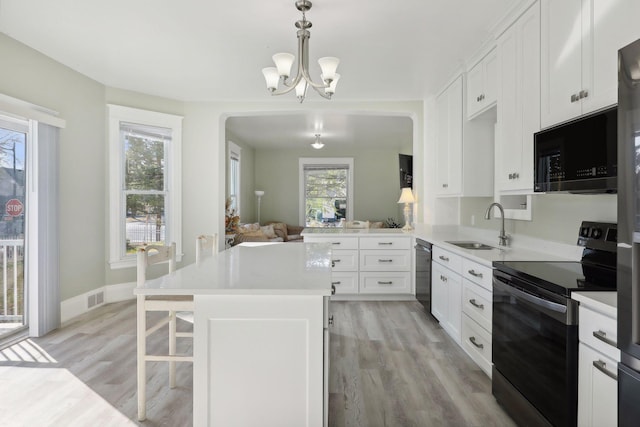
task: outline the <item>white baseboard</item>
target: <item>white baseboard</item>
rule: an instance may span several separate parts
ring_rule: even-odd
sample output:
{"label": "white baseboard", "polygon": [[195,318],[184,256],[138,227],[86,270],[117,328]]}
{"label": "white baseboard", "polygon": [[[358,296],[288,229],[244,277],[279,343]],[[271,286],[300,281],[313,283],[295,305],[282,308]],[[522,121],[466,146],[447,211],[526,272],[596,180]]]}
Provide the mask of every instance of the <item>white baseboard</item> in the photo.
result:
{"label": "white baseboard", "polygon": [[[63,323],[75,317],[83,314],[105,304],[127,300],[134,298],[133,290],[135,286],[135,282],[127,283],[104,286],[68,299],[61,302],[61,322]],[[89,297],[100,293],[103,292],[103,302],[89,308],[88,301]]]}

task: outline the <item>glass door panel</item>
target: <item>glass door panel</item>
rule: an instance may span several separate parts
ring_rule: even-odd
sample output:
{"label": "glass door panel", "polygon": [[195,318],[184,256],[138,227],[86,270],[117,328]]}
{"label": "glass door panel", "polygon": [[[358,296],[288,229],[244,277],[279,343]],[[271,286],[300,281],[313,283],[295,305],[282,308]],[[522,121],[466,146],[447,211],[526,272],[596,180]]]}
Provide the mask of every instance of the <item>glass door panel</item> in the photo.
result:
{"label": "glass door panel", "polygon": [[21,130],[21,125],[12,126],[3,122],[0,125],[0,339],[26,327],[26,316],[25,310],[26,304],[24,275],[25,209],[25,161],[27,138],[27,130]]}

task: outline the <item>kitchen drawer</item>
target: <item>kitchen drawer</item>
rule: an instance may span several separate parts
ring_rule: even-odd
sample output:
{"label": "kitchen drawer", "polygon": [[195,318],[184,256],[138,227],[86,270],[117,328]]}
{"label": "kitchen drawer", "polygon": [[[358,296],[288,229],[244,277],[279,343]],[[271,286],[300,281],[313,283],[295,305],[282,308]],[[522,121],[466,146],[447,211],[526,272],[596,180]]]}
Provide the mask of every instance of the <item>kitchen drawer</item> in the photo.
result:
{"label": "kitchen drawer", "polygon": [[492,329],[492,293],[480,286],[464,278],[463,283],[463,293],[462,302],[463,312],[465,313],[491,334]]}
{"label": "kitchen drawer", "polygon": [[361,249],[397,250],[407,250],[411,249],[411,239],[408,237],[361,237],[359,243]]}
{"label": "kitchen drawer", "polygon": [[486,374],[491,377],[492,361],[492,339],[490,334],[467,315],[463,313],[462,320],[462,335],[461,339],[463,348]]}
{"label": "kitchen drawer", "polygon": [[335,286],[336,291],[336,295],[343,294],[358,294],[358,272],[333,272],[331,280],[332,280],[332,285]]}
{"label": "kitchen drawer", "polygon": [[450,269],[458,273],[459,273],[461,268],[462,262],[460,256],[436,246],[433,246],[432,251],[433,255],[432,259],[433,261],[445,266]]}
{"label": "kitchen drawer", "polygon": [[332,271],[358,271],[358,250],[332,250],[332,260],[333,264]]}
{"label": "kitchen drawer", "polygon": [[[616,348],[617,342],[617,320],[580,305],[579,310],[579,340],[614,360],[620,361],[620,351]],[[604,341],[611,340],[611,344]]]}
{"label": "kitchen drawer", "polygon": [[493,269],[491,268],[465,258],[462,258],[462,268],[461,272],[463,277],[483,287],[488,290],[492,291],[492,279]]}
{"label": "kitchen drawer", "polygon": [[331,243],[334,250],[356,250],[359,248],[358,243],[358,237],[342,237],[338,236],[332,237],[314,237],[305,237],[304,241],[308,243]]}
{"label": "kitchen drawer", "polygon": [[360,250],[360,271],[410,271],[411,256],[411,252],[408,250]]}
{"label": "kitchen drawer", "polygon": [[360,293],[368,293],[383,294],[388,293],[392,294],[401,293],[411,293],[411,272],[360,272]]}

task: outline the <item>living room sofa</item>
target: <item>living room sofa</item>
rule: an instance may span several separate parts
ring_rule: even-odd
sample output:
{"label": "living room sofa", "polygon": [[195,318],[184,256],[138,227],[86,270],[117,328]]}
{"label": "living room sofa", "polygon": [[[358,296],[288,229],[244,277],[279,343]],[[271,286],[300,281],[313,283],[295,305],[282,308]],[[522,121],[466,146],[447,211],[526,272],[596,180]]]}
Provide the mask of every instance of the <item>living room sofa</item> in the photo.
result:
{"label": "living room sofa", "polygon": [[235,234],[234,245],[246,242],[302,242],[303,240],[301,233],[304,227],[300,226],[290,225],[280,222],[271,221],[262,226],[258,223],[248,224],[240,224]]}

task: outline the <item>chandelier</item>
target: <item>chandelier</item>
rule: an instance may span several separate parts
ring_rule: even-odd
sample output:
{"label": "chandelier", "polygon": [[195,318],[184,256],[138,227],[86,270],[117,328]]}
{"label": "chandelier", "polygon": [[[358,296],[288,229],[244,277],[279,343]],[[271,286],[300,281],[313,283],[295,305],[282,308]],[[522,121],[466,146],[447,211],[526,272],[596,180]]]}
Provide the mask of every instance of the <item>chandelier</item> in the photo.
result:
{"label": "chandelier", "polygon": [[[327,99],[331,99],[340,76],[336,71],[340,60],[334,57],[323,57],[318,60],[321,70],[321,83],[312,82],[309,72],[309,58],[308,49],[310,34],[308,30],[313,24],[306,20],[305,12],[311,10],[312,4],[310,0],[297,0],[294,5],[302,14],[302,20],[296,21],[298,44],[297,73],[293,79],[289,78],[295,56],[289,53],[277,53],[272,57],[276,66],[262,69],[268,89],[272,95],[280,95],[288,93],[295,89],[298,100],[302,103],[305,98],[307,89],[310,85],[318,94]],[[278,91],[278,86],[281,81],[284,87]]]}

